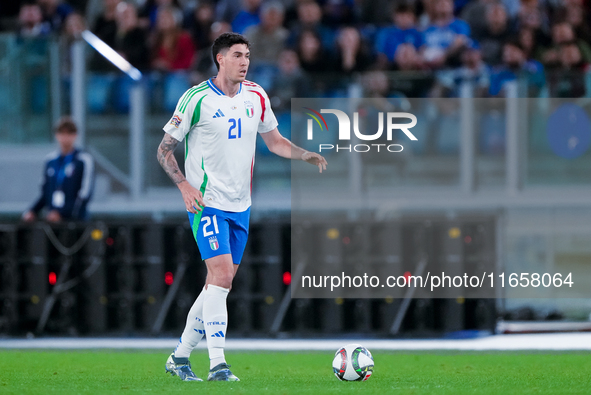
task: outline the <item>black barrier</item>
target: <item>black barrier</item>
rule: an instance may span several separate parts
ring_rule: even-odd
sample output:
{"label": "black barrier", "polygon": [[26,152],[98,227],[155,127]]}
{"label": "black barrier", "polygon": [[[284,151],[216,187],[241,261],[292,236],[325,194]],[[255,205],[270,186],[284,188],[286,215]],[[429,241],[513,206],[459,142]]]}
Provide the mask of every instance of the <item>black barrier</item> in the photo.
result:
{"label": "black barrier", "polygon": [[[320,299],[291,299],[291,280],[298,276],[290,271],[293,258],[315,268],[325,265],[335,270],[363,259],[368,263],[367,271],[383,276],[396,272],[416,274],[420,271],[477,272],[495,262],[495,218],[456,219],[432,218],[405,218],[394,221],[377,222],[341,221],[326,225],[303,224],[293,229],[288,221],[268,221],[251,224],[249,241],[239,270],[228,299],[229,329],[235,336],[258,336],[288,334],[295,336],[333,336],[346,333],[379,336],[433,335],[470,329],[494,330],[496,315],[494,300],[474,298],[467,294],[455,294],[446,299],[413,298],[421,295],[407,294],[377,298],[352,299],[339,297]],[[110,221],[85,224],[67,224],[0,225],[0,335],[23,335],[29,333],[58,335],[178,335],[184,327],[187,313],[204,284],[206,272],[188,224],[127,221]],[[293,244],[310,242],[320,240],[307,249],[292,251]],[[296,243],[290,236],[299,237]]]}
{"label": "black barrier", "polygon": [[14,281],[18,284],[17,288],[18,312],[19,319],[17,324],[14,329],[19,330],[34,331],[41,316],[48,291],[48,250],[47,245],[48,241],[41,228],[33,228],[31,229],[21,228],[17,230],[17,246],[16,244],[18,268]]}
{"label": "black barrier", "polygon": [[19,268],[18,263],[17,238],[16,228],[13,226],[0,226],[0,299],[3,301],[0,304],[0,333],[11,333],[15,332],[20,310],[19,309],[19,284],[16,280]]}

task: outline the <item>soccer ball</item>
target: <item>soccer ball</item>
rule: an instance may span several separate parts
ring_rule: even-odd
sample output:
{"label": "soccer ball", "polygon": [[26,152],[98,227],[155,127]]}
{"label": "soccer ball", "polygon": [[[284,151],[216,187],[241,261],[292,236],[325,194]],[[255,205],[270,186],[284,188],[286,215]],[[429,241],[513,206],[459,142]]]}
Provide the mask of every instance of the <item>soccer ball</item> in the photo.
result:
{"label": "soccer ball", "polygon": [[339,380],[346,381],[365,381],[371,377],[373,371],[374,363],[371,353],[364,347],[358,344],[349,344],[337,350],[332,364],[334,373]]}

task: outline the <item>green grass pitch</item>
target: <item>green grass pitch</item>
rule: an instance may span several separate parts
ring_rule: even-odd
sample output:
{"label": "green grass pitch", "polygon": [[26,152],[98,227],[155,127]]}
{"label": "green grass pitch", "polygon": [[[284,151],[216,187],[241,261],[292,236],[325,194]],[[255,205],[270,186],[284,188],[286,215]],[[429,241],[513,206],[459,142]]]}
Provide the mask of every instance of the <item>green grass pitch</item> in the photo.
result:
{"label": "green grass pitch", "polygon": [[[237,383],[219,382],[183,382],[164,373],[164,363],[168,355],[166,351],[105,350],[47,351],[0,351],[0,394],[167,394],[288,394],[548,394],[591,394],[591,354],[587,352],[400,352],[372,350],[375,363],[374,375],[366,382],[339,382],[332,373],[331,364],[333,352],[226,352],[234,373],[243,380]],[[193,354],[191,358],[194,371],[203,379],[208,369],[208,358],[204,350]]]}

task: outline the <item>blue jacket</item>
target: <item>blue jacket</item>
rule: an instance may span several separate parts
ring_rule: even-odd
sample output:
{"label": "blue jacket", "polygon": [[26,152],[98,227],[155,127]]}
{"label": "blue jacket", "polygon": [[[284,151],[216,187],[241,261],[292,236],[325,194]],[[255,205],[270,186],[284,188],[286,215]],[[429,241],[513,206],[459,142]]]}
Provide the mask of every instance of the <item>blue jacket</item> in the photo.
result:
{"label": "blue jacket", "polygon": [[[48,156],[45,164],[44,175],[44,179],[41,196],[31,209],[31,210],[37,214],[44,208],[48,210],[57,210],[63,219],[83,220],[87,219],[87,205],[92,193],[94,185],[94,161],[91,155],[76,149],[73,153],[66,156],[62,155],[59,151],[53,153]],[[63,191],[64,199],[63,206],[59,207],[54,206],[54,193],[58,190]]]}

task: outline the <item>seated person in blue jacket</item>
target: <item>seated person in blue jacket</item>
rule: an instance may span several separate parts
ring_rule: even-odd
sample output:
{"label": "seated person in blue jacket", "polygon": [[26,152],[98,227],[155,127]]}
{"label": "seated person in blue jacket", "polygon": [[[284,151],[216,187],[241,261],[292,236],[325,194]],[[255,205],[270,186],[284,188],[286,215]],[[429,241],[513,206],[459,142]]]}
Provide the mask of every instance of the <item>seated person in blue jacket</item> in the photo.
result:
{"label": "seated person in blue jacket", "polygon": [[60,149],[50,154],[46,159],[44,171],[44,178],[41,195],[34,205],[22,217],[24,221],[29,222],[36,220],[40,215],[42,211],[45,213],[44,218],[50,222],[59,222],[63,220],[87,220],[87,206],[93,189],[94,179],[94,162],[91,155],[76,148],[77,130],[76,124],[68,117],[64,117],[59,120],[55,129],[55,136]]}

